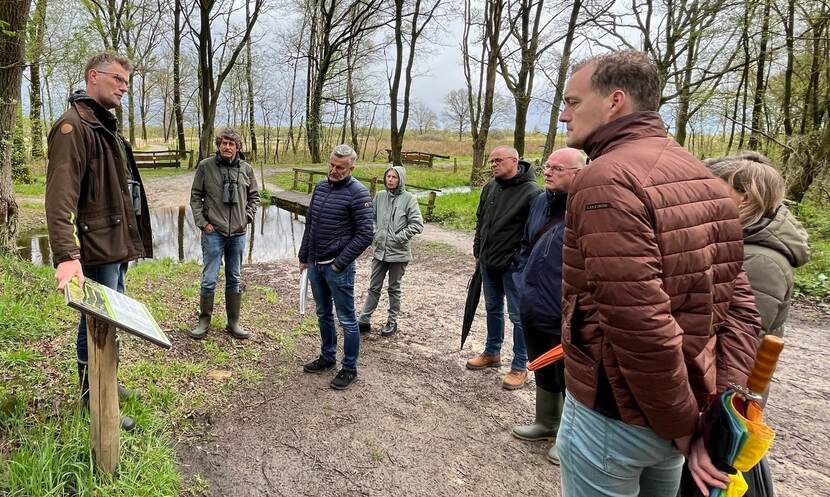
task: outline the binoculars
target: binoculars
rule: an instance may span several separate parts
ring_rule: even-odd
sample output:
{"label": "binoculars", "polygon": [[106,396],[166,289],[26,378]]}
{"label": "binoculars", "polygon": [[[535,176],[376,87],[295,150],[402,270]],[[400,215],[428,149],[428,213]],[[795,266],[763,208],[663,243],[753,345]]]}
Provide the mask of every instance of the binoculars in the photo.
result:
{"label": "binoculars", "polygon": [[238,195],[237,182],[231,179],[226,179],[223,183],[222,194],[224,203],[230,205],[236,204]]}
{"label": "binoculars", "polygon": [[133,180],[129,180],[127,181],[134,212],[136,216],[140,216],[142,212],[141,211],[142,206],[141,197],[141,191],[140,182]]}

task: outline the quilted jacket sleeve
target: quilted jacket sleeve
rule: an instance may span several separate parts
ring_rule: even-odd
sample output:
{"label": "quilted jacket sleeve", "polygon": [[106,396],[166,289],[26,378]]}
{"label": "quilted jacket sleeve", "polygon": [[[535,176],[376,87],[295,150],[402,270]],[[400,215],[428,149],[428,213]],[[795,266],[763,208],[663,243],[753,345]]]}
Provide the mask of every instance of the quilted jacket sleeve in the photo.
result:
{"label": "quilted jacket sleeve", "polygon": [[682,347],[682,331],[672,315],[670,299],[663,287],[661,254],[652,224],[652,216],[642,191],[626,184],[612,183],[578,189],[569,208],[574,216],[577,247],[584,259],[588,287],[596,304],[600,326],[617,359],[620,373],[656,435],[668,440],[693,433],[698,419],[698,406],[689,383]]}
{"label": "quilted jacket sleeve", "polygon": [[732,383],[740,385],[745,385],[754,362],[754,358],[757,345],[757,338],[761,326],[760,317],[755,307],[755,300],[746,273],[742,270],[735,281],[735,288],[726,321],[718,328],[717,353],[717,386],[718,392],[722,392]]}

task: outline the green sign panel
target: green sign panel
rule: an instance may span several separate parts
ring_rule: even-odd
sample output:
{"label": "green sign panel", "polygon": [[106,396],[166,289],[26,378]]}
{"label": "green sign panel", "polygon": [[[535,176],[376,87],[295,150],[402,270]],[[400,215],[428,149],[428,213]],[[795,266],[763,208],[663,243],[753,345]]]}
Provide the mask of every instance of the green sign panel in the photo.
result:
{"label": "green sign panel", "polygon": [[172,345],[144,304],[116,291],[89,279],[85,279],[83,289],[73,280],[64,287],[66,303],[70,306],[82,312],[104,320],[127,332],[151,342],[164,348],[170,348]]}

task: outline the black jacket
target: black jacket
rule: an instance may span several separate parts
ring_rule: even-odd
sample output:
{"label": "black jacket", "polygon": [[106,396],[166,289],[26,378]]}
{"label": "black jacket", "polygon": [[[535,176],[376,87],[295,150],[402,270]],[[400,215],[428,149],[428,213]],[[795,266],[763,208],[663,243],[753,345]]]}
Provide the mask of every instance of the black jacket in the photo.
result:
{"label": "black jacket", "polygon": [[521,239],[532,201],[543,189],[536,183],[533,170],[529,162],[520,161],[517,175],[509,179],[495,179],[484,185],[476,215],[477,219],[473,251],[475,257],[484,265],[493,267],[504,268],[517,260]]}

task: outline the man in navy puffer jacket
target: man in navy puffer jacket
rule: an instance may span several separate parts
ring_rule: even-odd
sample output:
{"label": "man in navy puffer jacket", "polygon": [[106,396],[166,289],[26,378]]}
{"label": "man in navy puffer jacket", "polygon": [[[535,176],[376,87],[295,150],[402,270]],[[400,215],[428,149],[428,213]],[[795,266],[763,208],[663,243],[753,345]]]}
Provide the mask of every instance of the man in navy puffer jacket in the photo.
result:
{"label": "man in navy puffer jacket", "polygon": [[[517,280],[516,285],[521,295],[520,317],[529,359],[533,360],[561,343],[561,310],[562,256],[565,226],[565,212],[569,188],[577,174],[586,163],[583,155],[578,149],[564,148],[552,152],[544,165],[545,195],[539,195],[532,204],[521,243],[520,258],[520,271],[515,274]],[[519,439],[531,441],[556,440],[564,402],[565,383],[564,378],[564,361],[560,361],[535,371],[536,385],[536,415],[533,424],[513,427],[512,434]],[[554,464],[559,464],[558,451],[555,444],[548,451],[547,459]]]}
{"label": "man in navy puffer jacket", "polygon": [[339,320],[344,330],[344,355],[341,363],[342,367],[331,383],[332,388],[342,390],[350,388],[357,377],[357,360],[359,352],[360,338],[354,305],[354,294],[355,260],[373,241],[373,211],[371,198],[366,187],[351,176],[358,155],[349,145],[337,145],[329,158],[329,173],[327,178],[317,184],[306,216],[306,226],[298,256],[300,269],[308,269],[308,279],[312,288],[321,335],[321,352],[318,358],[304,365],[304,371],[310,373],[320,373],[336,366],[337,335],[332,310],[332,299]]}

